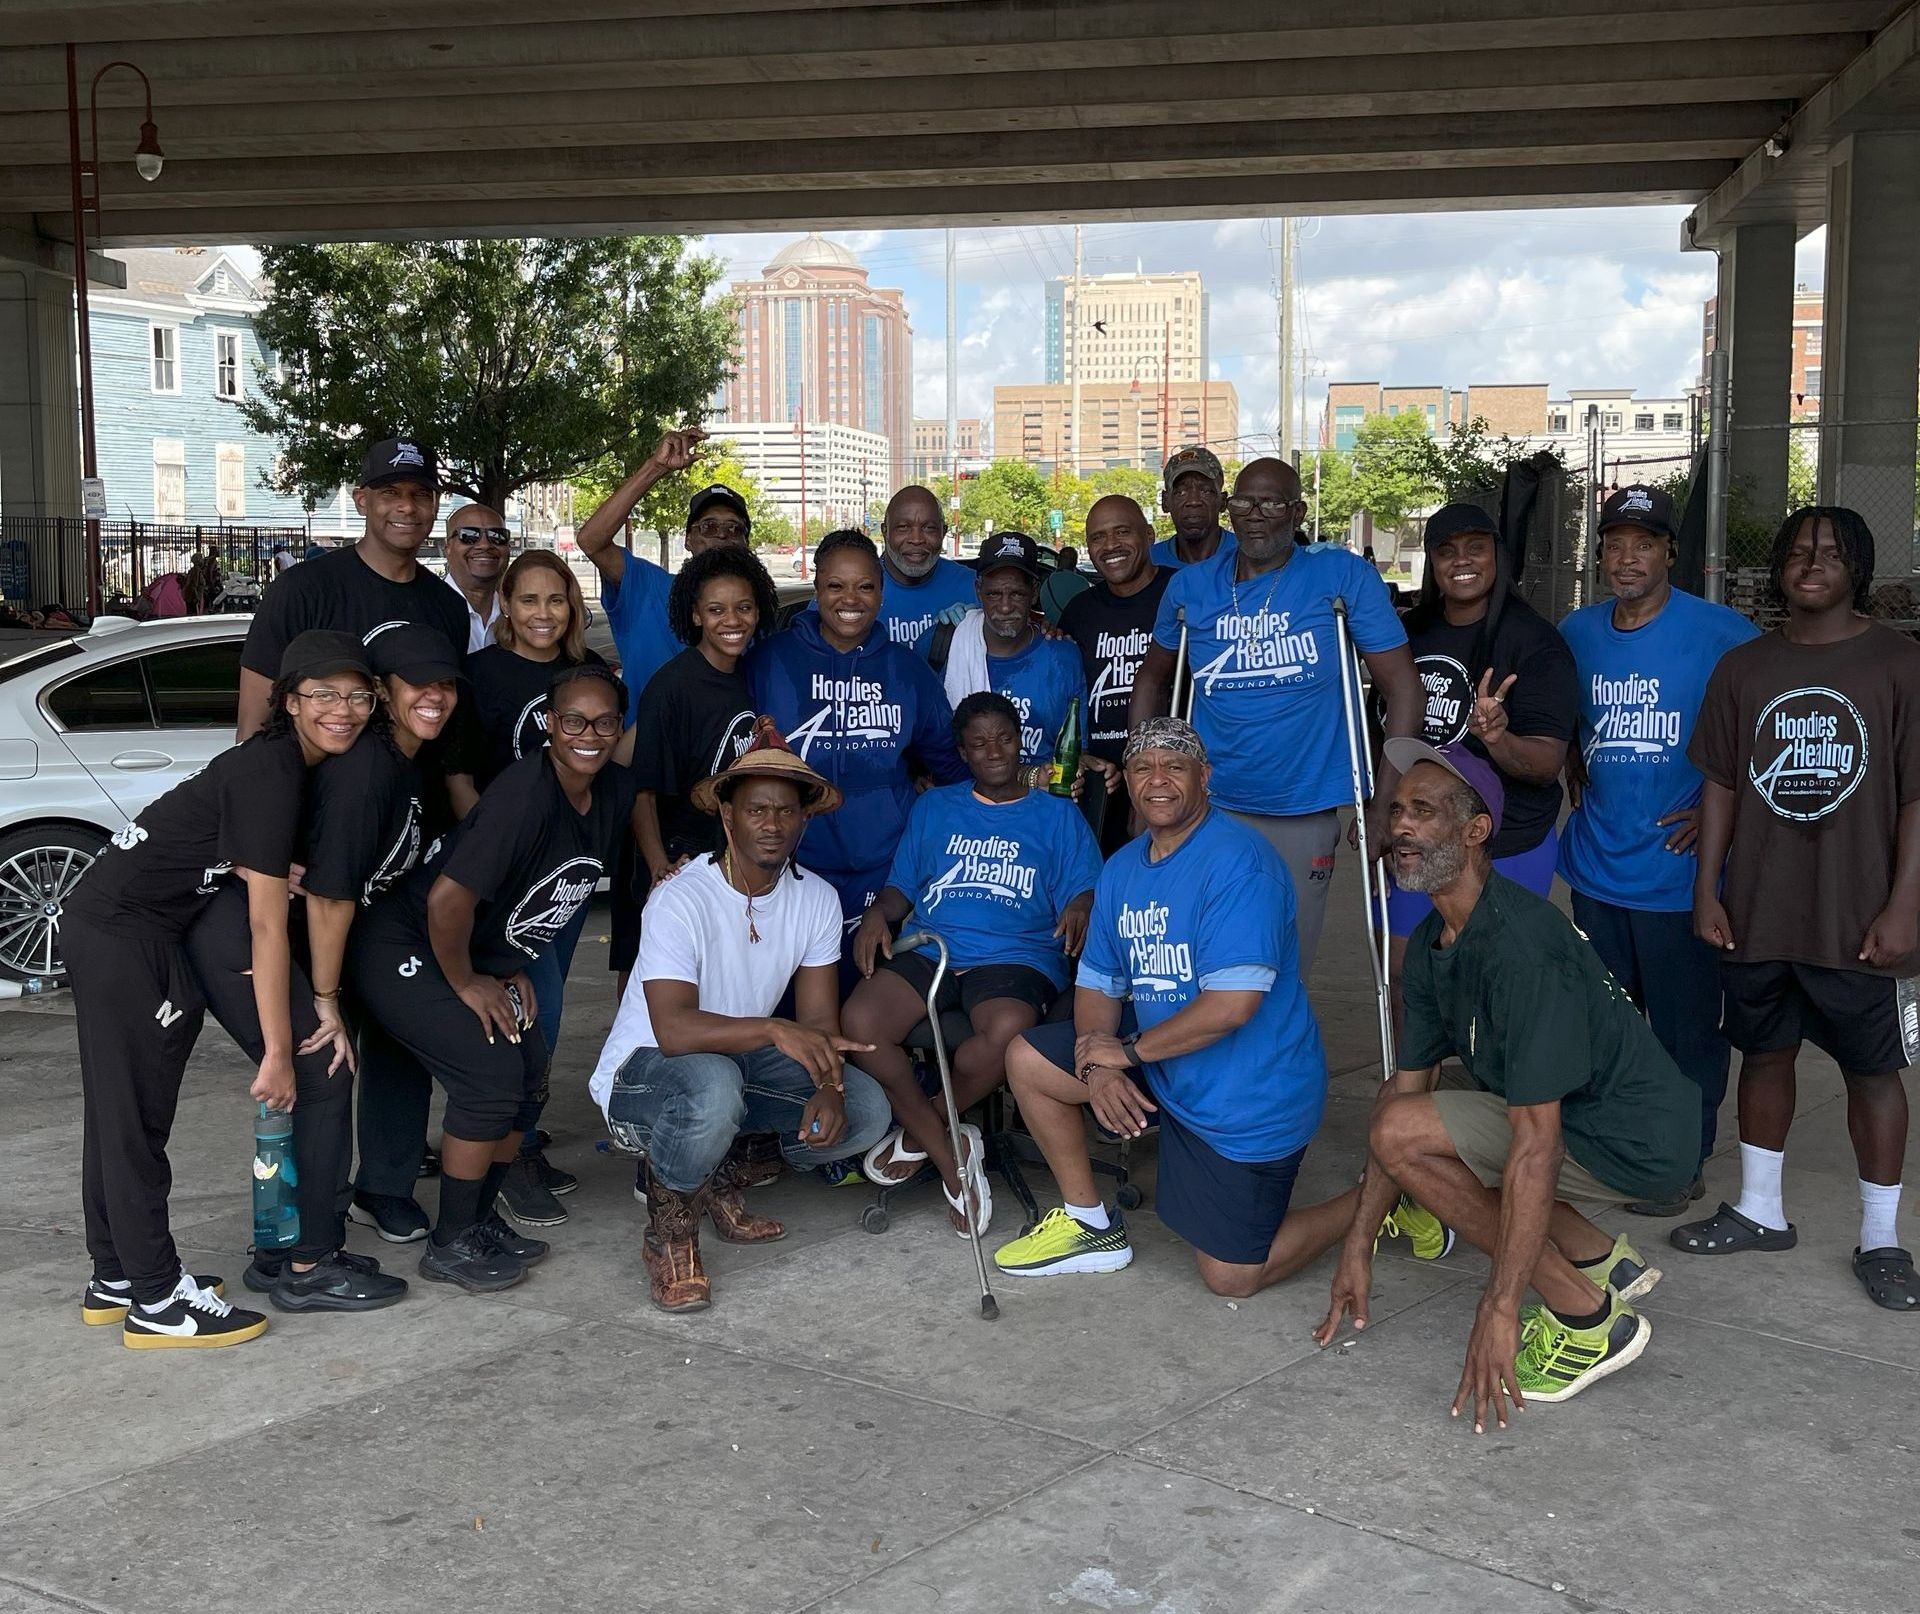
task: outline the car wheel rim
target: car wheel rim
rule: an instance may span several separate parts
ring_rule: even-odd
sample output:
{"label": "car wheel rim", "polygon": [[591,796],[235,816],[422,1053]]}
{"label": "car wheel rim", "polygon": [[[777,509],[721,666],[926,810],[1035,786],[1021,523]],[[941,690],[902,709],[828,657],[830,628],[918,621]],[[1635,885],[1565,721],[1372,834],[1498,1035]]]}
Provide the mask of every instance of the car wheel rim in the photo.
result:
{"label": "car wheel rim", "polygon": [[52,976],[62,973],[58,942],[63,903],[95,859],[84,851],[62,846],[32,847],[0,862],[0,966],[24,976]]}

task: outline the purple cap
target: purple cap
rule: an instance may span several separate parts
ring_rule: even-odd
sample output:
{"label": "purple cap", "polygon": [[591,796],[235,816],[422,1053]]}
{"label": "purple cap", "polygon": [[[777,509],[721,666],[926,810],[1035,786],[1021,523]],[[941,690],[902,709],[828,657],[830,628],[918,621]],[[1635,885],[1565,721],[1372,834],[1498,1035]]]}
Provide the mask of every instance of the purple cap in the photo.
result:
{"label": "purple cap", "polygon": [[1497,834],[1503,821],[1504,788],[1498,772],[1491,763],[1461,742],[1437,748],[1422,740],[1406,737],[1387,738],[1383,748],[1386,758],[1404,775],[1419,763],[1428,762],[1438,765],[1473,788],[1487,806],[1493,823],[1493,833]]}

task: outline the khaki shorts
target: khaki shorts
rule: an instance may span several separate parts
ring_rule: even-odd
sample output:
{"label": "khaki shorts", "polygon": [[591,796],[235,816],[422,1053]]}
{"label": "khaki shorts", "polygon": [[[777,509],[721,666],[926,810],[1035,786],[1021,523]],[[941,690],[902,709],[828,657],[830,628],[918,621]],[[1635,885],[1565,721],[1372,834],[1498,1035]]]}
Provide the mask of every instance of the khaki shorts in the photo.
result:
{"label": "khaki shorts", "polygon": [[[1500,1188],[1513,1137],[1505,1100],[1497,1094],[1470,1085],[1458,1067],[1445,1065],[1431,1097],[1456,1153],[1485,1187]],[[1635,1196],[1608,1186],[1567,1153],[1563,1153],[1555,1188],[1555,1199],[1598,1206],[1619,1205]]]}

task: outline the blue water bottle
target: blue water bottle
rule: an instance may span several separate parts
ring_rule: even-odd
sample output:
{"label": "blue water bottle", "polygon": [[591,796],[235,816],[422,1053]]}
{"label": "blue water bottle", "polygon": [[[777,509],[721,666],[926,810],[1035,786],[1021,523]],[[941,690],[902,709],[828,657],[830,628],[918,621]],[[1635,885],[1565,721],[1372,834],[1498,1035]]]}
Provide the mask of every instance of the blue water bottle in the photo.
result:
{"label": "blue water bottle", "polygon": [[275,1112],[262,1100],[256,1116],[254,1156],[252,1166],[253,1238],[256,1251],[265,1253],[285,1250],[298,1242],[300,1235],[299,1217],[295,1193],[297,1178],[292,1145],[292,1124],[290,1112]]}

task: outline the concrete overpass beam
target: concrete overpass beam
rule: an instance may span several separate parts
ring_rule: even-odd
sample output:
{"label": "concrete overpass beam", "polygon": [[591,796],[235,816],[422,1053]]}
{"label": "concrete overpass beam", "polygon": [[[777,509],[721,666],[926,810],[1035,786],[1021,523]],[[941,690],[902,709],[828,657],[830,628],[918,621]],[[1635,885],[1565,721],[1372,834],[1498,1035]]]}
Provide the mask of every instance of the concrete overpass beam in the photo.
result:
{"label": "concrete overpass beam", "polygon": [[79,444],[76,345],[72,278],[31,265],[0,260],[0,513],[79,516],[81,471]]}
{"label": "concrete overpass beam", "polygon": [[1792,327],[1795,227],[1790,221],[1749,224],[1729,230],[1721,248],[1715,340],[1728,353],[1731,429],[1728,445],[1729,487],[1751,501],[1753,509],[1774,520],[1787,509],[1789,412],[1792,363]]}
{"label": "concrete overpass beam", "polygon": [[1833,147],[1828,166],[1828,231],[1823,336],[1821,498],[1859,511],[1876,535],[1881,573],[1908,572],[1915,563],[1916,412],[1920,412],[1920,284],[1920,131],[1856,133]]}

